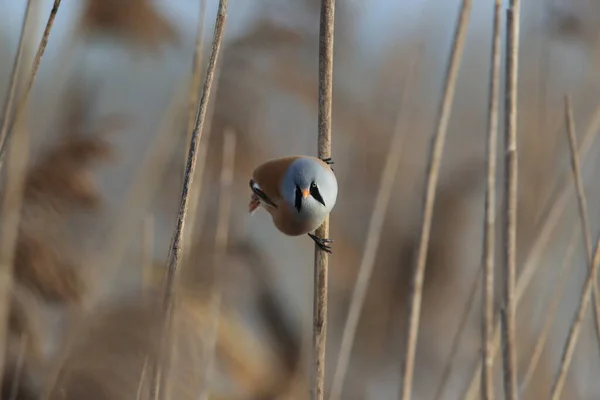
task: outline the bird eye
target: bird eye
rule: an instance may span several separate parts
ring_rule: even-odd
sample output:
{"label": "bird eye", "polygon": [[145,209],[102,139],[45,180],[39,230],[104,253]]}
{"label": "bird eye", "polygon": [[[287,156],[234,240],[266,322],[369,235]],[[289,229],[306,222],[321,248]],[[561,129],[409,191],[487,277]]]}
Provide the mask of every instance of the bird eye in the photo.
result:
{"label": "bird eye", "polygon": [[322,204],[324,207],[325,205],[325,203],[315,182],[314,181],[311,185],[310,189],[310,193],[312,197]]}

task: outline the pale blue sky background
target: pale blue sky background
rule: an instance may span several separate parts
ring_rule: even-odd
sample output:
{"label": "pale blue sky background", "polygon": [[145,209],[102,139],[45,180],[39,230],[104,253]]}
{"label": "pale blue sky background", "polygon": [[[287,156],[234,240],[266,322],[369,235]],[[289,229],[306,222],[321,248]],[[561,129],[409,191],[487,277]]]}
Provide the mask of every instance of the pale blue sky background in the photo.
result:
{"label": "pale blue sky background", "polygon": [[[354,3],[356,7],[356,17],[358,39],[362,48],[373,51],[377,49],[376,43],[383,41],[390,27],[402,27],[402,30],[410,30],[418,26],[421,13],[426,6],[430,9],[435,8],[437,16],[428,11],[428,18],[454,21],[460,0],[427,1],[413,0],[400,1],[392,0],[371,0],[367,3],[354,0],[342,0]],[[161,7],[172,21],[176,22],[179,27],[190,34],[195,28],[198,17],[198,0],[155,0],[155,3]],[[229,6],[228,35],[236,35],[247,26],[248,21],[255,17],[256,12],[253,8],[254,0],[229,0]],[[0,18],[0,24],[5,32],[10,32],[11,43],[16,43],[24,11],[25,0],[3,0],[3,14]],[[82,3],[80,0],[63,0],[52,35],[54,38],[51,43],[64,38]],[[489,11],[486,2],[473,2],[478,4],[474,4],[471,23],[474,26],[488,23]],[[211,24],[218,2],[214,0],[208,0],[207,19]],[[44,2],[43,12],[40,19],[45,20],[52,5],[53,0],[39,0]],[[39,33],[43,28],[40,23]]]}
{"label": "pale blue sky background", "polygon": [[[430,62],[427,68],[442,70],[445,66],[453,28],[461,0],[337,0],[339,5],[343,2],[351,2],[357,5],[355,12],[357,49],[366,56],[384,51],[383,44],[393,30],[393,40],[401,33],[411,33],[425,24],[435,39],[429,42]],[[481,58],[487,62],[488,56],[480,54],[490,40],[492,0],[473,1],[469,30],[469,41],[485,46],[467,46],[461,77],[466,86],[484,85],[481,90],[486,90],[487,72],[481,68]],[[125,78],[118,76],[107,83],[116,92],[122,91],[122,101],[135,113],[138,108],[145,107],[151,112],[163,106],[160,99],[155,99],[156,90],[165,90],[173,85],[172,77],[161,81],[150,79],[150,74],[140,62],[135,78],[129,75]],[[189,45],[194,39],[198,18],[198,0],[154,0],[182,33],[183,40]],[[558,44],[553,53],[552,66],[553,71],[561,71],[561,80],[552,83],[562,92],[562,86],[569,87],[580,81],[585,74],[582,65],[581,49],[576,46],[569,47]],[[71,28],[84,0],[63,0],[49,43],[45,61],[52,61],[60,54],[59,47],[68,40]],[[2,12],[0,16],[0,32],[8,37],[0,45],[9,45],[15,52],[26,0],[0,0]],[[256,16],[255,0],[230,0],[226,35],[230,38],[241,33]],[[292,290],[299,286],[308,288],[311,276],[299,267],[291,269],[293,278],[285,298],[295,298],[295,302],[306,305],[306,310],[311,311],[305,290]],[[524,37],[532,25],[527,22],[540,21],[541,15],[534,9],[542,0],[524,2],[522,32]],[[218,0],[208,0],[206,40],[210,40]],[[39,19],[37,37],[40,36],[54,0],[38,0],[44,3]],[[130,153],[134,155],[139,142],[135,138],[144,138],[146,133],[140,127],[139,134],[134,132],[130,136],[117,137],[119,141],[131,140]],[[475,90],[465,90],[457,95],[456,110],[463,104],[471,104],[469,100]],[[122,61],[110,59],[111,52],[99,51],[92,60],[110,61],[117,70]],[[120,178],[121,172],[111,174],[112,181],[118,181],[116,193],[122,193],[129,183],[128,178]],[[134,156],[122,159],[120,167],[133,168],[137,160]],[[291,252],[299,247],[296,241],[277,242],[286,252],[289,246]],[[440,87],[439,76],[429,82],[429,91],[436,94]],[[47,77],[57,71],[42,62],[40,74]],[[582,381],[585,374],[594,376],[598,368],[587,368],[579,376]],[[565,4],[584,4],[585,0],[565,0]],[[570,322],[571,309],[564,316],[564,327]],[[570,293],[573,297],[569,304],[576,302],[576,290]],[[169,239],[171,231],[165,231],[165,240]],[[139,104],[138,98],[144,98],[145,104]],[[92,64],[102,69],[101,62]],[[38,87],[45,79],[38,79]],[[289,5],[295,0],[285,0]],[[126,85],[119,79],[127,79]],[[187,45],[182,52],[190,49]],[[120,203],[115,197],[114,204]],[[531,45],[526,51],[532,51]],[[269,222],[262,218],[263,223]]]}

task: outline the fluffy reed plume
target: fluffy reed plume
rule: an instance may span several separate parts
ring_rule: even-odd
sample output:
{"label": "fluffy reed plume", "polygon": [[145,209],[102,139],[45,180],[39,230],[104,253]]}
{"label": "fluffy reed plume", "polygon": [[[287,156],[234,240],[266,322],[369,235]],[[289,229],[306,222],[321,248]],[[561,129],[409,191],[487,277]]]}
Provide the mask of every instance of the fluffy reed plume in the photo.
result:
{"label": "fluffy reed plume", "polygon": [[180,39],[177,31],[167,19],[159,13],[150,0],[86,0],[84,11],[80,22],[82,30],[90,32],[115,34],[131,42],[142,46],[150,50],[156,50],[159,46],[167,44],[177,45]]}
{"label": "fluffy reed plume", "polygon": [[[86,328],[71,348],[49,399],[77,400],[84,396],[91,400],[112,400],[136,398],[138,390],[145,399],[150,385],[148,373],[144,374],[144,364],[159,351],[157,331],[162,323],[156,316],[158,293],[150,291],[144,299],[134,293],[113,305],[106,305],[87,317]],[[253,305],[259,319],[271,341],[258,340],[255,333],[236,316],[236,312],[228,310],[222,314],[217,337],[216,352],[222,366],[220,370],[243,395],[242,399],[257,400],[275,399],[289,389],[289,384],[298,367],[299,353],[298,341],[277,296],[263,256],[251,244],[240,242],[232,244],[229,256],[222,260],[221,270],[229,277],[233,264],[241,263],[241,269],[252,272],[251,286],[256,287],[256,295],[248,305]],[[201,349],[211,324],[211,310],[208,297],[196,288],[204,278],[194,279],[195,271],[189,268],[181,283],[180,298],[174,320],[174,337],[172,353],[170,396],[181,400],[197,398],[201,383],[199,371],[203,356]],[[195,254],[201,264],[197,270],[211,269],[212,245]],[[234,398],[226,391],[210,398],[227,399]]]}
{"label": "fluffy reed plume", "polygon": [[[207,120],[207,178],[203,179],[198,228],[189,242],[193,245],[177,289],[178,311],[174,317],[173,380],[169,391],[172,399],[197,398],[201,390],[198,370],[203,361],[202,346],[210,321],[209,292],[214,254],[213,245],[217,203],[214,187],[218,181],[224,128],[233,127],[238,135],[233,206],[235,211],[247,196],[247,177],[254,165],[272,154],[293,151],[314,153],[317,83],[316,71],[319,0],[257,0],[259,21],[248,30],[224,45],[213,124]],[[458,398],[470,373],[478,386],[480,379],[475,363],[480,358],[478,304],[464,306],[479,259],[484,180],[485,82],[490,42],[469,34],[469,49],[464,59],[465,79],[460,80],[434,212],[424,285],[422,316],[415,370],[414,397],[431,398],[438,385],[440,399]],[[229,252],[222,264],[225,298],[215,348],[219,369],[217,399],[274,400],[307,398],[309,346],[300,348],[300,333],[294,320],[298,298],[310,300],[310,287],[297,285],[296,278],[312,274],[289,265],[306,265],[306,252],[296,240],[281,250],[267,231],[245,231],[245,219],[233,211]],[[406,38],[406,27],[388,36],[377,57],[364,57],[343,29],[349,23],[342,10],[353,2],[340,2],[336,12],[336,48],[333,125],[340,192],[331,227],[337,251],[330,261],[329,357],[336,354],[342,326],[366,234],[366,227],[395,116],[400,108],[396,80],[402,76],[414,37]],[[33,168],[26,190],[20,239],[28,243],[25,262],[44,292],[22,279],[13,287],[4,398],[10,398],[11,384],[19,382],[18,398],[39,400],[34,384],[44,377],[33,349],[55,333],[40,327],[39,300],[58,308],[85,292],[79,272],[81,255],[66,235],[73,212],[91,213],[102,204],[89,172],[95,163],[109,160],[110,148],[95,133],[79,131],[46,151]],[[397,368],[403,349],[399,348],[412,266],[418,243],[419,187],[422,183],[427,140],[433,125],[432,106],[440,94],[430,92],[441,61],[429,62],[411,100],[406,140],[374,270],[360,321],[342,399],[393,398],[393,390],[370,391],[399,382]],[[519,241],[517,263],[525,277],[517,281],[519,370],[523,379],[538,331],[532,305],[544,301],[539,288],[552,278],[553,263],[540,259],[550,252],[551,229],[563,227],[552,206],[561,183],[556,178],[566,145],[560,113],[550,109],[551,94],[562,86],[559,62],[541,72],[537,50],[532,58],[530,28],[524,30],[519,102],[520,147],[518,217]],[[146,398],[151,381],[150,360],[157,350],[156,334],[160,321],[155,308],[157,295],[150,287],[145,296],[131,290],[133,261],[125,256],[126,251],[138,252],[133,241],[115,253],[108,245],[101,252],[124,261],[119,279],[106,279],[112,289],[108,302],[83,318],[89,325],[69,348],[64,368],[53,358],[46,360],[48,368],[61,371],[51,397],[55,400]],[[141,4],[160,18],[150,0],[85,0],[81,24],[87,33],[110,33],[136,44],[153,48],[168,41],[169,34],[158,33],[143,14],[132,10]],[[565,325],[560,313],[537,360],[521,399],[548,398],[556,362],[556,341]],[[161,204],[153,210],[155,248],[166,248],[165,230],[170,232],[174,207]],[[158,190],[174,202],[181,187],[181,157],[176,156],[172,174]],[[585,115],[597,100],[596,88],[588,84],[589,95],[572,85],[577,114]],[[142,264],[152,264],[148,287],[164,278],[166,254],[151,255]],[[77,110],[85,101],[62,104],[79,122],[68,123],[82,128],[86,110]],[[138,232],[143,212],[127,214],[133,240],[147,235]],[[564,399],[589,394],[578,382],[566,382]],[[419,34],[442,35],[427,17]],[[442,366],[450,364],[446,386],[438,384]],[[457,337],[455,357],[447,357],[451,336]],[[19,368],[23,340],[29,341],[23,368]],[[587,128],[580,147],[591,148],[588,132],[598,128]],[[478,399],[479,388],[472,386],[465,399]],[[533,263],[540,264],[540,279],[532,279]],[[138,111],[143,114],[147,99],[140,98]],[[464,328],[458,329],[460,313],[464,313]],[[476,24],[475,33],[490,32]],[[151,182],[135,179],[140,188]],[[586,176],[583,154],[581,149],[582,174]],[[561,210],[571,204],[559,199]],[[544,127],[556,127],[557,136]],[[115,15],[101,11],[112,7]],[[111,263],[96,263],[100,269]],[[43,174],[54,168],[50,178]],[[494,311],[500,306],[496,295]]]}
{"label": "fluffy reed plume", "polygon": [[100,196],[93,182],[90,167],[95,163],[108,160],[111,155],[110,145],[102,138],[95,136],[86,137],[78,134],[69,133],[60,139],[56,147],[47,152],[37,164],[27,172],[24,200],[27,204],[38,204],[59,214],[71,210],[93,211],[97,209],[101,201]]}
{"label": "fluffy reed plume", "polygon": [[26,173],[21,222],[16,246],[15,275],[18,281],[41,295],[48,301],[74,302],[79,300],[84,290],[83,283],[80,276],[78,250],[68,239],[65,222],[75,212],[89,212],[97,210],[101,203],[101,196],[94,183],[91,168],[99,162],[108,160],[112,154],[110,144],[99,135],[107,132],[85,132],[84,121],[85,111],[84,106],[90,100],[74,95],[65,127],[65,132],[55,144],[44,152],[39,159]]}

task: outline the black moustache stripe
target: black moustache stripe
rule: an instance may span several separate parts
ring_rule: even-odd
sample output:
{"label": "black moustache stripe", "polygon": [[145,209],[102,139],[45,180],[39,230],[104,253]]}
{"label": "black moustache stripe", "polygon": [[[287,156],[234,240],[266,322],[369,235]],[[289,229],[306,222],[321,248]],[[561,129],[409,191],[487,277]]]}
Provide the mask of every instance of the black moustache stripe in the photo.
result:
{"label": "black moustache stripe", "polygon": [[316,185],[314,186],[311,185],[310,192],[311,196],[314,198],[324,206],[325,206],[325,204],[324,199],[323,199],[317,186]]}
{"label": "black moustache stripe", "polygon": [[296,208],[298,212],[300,212],[302,207],[302,194],[300,189],[298,185],[296,185],[295,192],[295,208]]}

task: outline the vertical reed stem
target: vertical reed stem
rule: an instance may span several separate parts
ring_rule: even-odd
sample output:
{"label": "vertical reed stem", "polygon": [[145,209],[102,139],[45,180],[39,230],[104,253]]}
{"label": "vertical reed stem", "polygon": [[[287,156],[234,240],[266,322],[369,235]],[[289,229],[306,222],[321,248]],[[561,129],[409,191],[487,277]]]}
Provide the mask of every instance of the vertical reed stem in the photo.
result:
{"label": "vertical reed stem", "polygon": [[505,398],[511,400],[518,399],[517,372],[517,357],[515,331],[516,298],[515,294],[517,229],[518,164],[517,143],[517,101],[519,30],[520,0],[511,0],[507,14],[507,26],[505,116],[505,177],[504,244],[504,268],[503,285],[504,307],[502,314],[502,337],[504,345],[503,357],[504,361],[504,382]]}
{"label": "vertical reed stem", "polygon": [[[323,159],[331,157],[331,129],[333,70],[334,15],[335,11],[335,0],[321,0],[319,43],[319,77],[318,100],[318,156]],[[328,254],[315,245],[314,265],[313,322],[313,355],[311,400],[324,400],[325,366],[327,319],[328,269]],[[316,236],[322,238],[329,238],[329,216],[316,231]]]}

